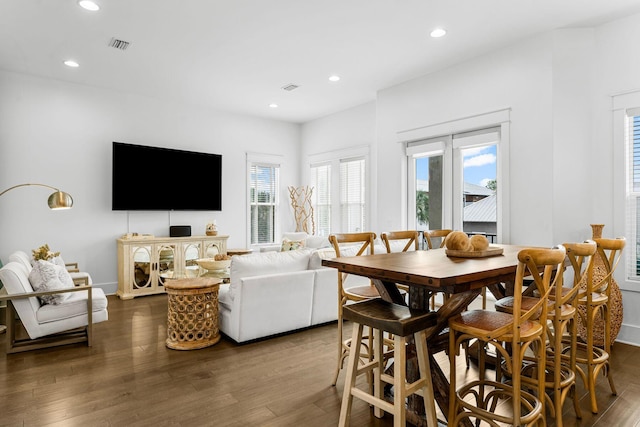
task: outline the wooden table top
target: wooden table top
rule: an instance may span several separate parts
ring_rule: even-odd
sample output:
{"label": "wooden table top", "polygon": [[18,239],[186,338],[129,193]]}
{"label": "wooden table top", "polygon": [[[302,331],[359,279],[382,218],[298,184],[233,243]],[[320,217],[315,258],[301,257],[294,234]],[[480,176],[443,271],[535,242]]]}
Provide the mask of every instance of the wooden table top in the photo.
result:
{"label": "wooden table top", "polygon": [[242,255],[251,254],[254,250],[250,248],[233,248],[231,249],[227,249],[226,251],[227,255],[231,256],[236,255]]}
{"label": "wooden table top", "polygon": [[322,265],[337,268],[340,272],[359,275],[383,281],[405,284],[411,286],[422,286],[437,291],[443,291],[447,293],[457,293],[479,288],[514,277],[518,263],[517,253],[528,246],[494,244],[490,246],[503,248],[503,254],[482,258],[466,258],[450,257],[446,255],[445,249],[438,249],[346,257],[323,260]]}
{"label": "wooden table top", "polygon": [[222,283],[222,279],[218,278],[210,277],[198,277],[196,278],[188,278],[174,279],[165,281],[164,286],[167,289],[181,290],[194,289],[201,289],[213,287],[218,285]]}

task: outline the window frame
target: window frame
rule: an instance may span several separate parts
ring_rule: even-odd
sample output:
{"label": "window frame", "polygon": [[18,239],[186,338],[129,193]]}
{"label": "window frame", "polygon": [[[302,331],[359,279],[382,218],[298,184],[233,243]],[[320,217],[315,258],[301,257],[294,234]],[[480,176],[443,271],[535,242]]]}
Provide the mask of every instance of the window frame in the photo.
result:
{"label": "window frame", "polygon": [[[637,288],[640,281],[640,275],[630,273],[636,262],[636,252],[639,246],[637,242],[639,232],[634,221],[638,213],[632,201],[640,199],[640,193],[631,191],[630,186],[632,180],[629,159],[633,149],[630,145],[628,115],[640,115],[640,90],[612,95],[613,150],[613,181],[612,196],[613,206],[624,206],[620,213],[614,209],[612,213],[613,217],[612,236],[627,236],[627,242],[625,250],[619,265],[614,274],[621,290],[638,292]],[[631,193],[638,193],[632,197]]]}
{"label": "window frame", "polygon": [[[280,216],[281,212],[280,205],[281,192],[280,183],[282,156],[264,154],[246,153],[246,180],[247,184],[246,188],[247,218],[246,224],[247,230],[247,247],[256,248],[264,246],[269,246],[278,243],[277,239],[280,234]],[[254,205],[251,196],[251,190],[254,183],[251,176],[251,171],[254,166],[271,167],[276,168],[276,181],[274,185],[275,192],[274,199],[274,203],[270,204],[274,207],[272,220],[273,224],[273,234],[271,242],[252,243],[252,209]]]}

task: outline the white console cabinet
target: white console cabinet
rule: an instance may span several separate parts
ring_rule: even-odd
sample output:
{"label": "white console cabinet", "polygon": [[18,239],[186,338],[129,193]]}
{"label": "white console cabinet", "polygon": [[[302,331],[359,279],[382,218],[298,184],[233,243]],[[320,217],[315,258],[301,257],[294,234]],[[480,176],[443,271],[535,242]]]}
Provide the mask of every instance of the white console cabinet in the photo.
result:
{"label": "white console cabinet", "polygon": [[118,287],[117,294],[120,299],[129,299],[140,296],[164,293],[164,281],[174,277],[197,277],[199,268],[196,262],[198,258],[212,257],[216,254],[226,254],[228,236],[191,236],[189,237],[135,237],[123,239],[117,239],[118,265]]}

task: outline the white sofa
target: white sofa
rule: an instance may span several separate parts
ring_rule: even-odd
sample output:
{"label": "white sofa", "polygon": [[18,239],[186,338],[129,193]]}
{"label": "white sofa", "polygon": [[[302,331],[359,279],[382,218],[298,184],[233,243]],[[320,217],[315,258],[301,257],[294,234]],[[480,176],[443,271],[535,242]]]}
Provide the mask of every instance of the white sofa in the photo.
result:
{"label": "white sofa", "polygon": [[[335,258],[335,251],[331,248],[307,248],[282,252],[274,250],[232,257],[230,268],[230,283],[221,285],[219,292],[219,330],[233,340],[240,343],[309,327],[337,320],[338,289],[337,270],[322,266],[322,259]],[[369,279],[349,274],[345,281],[346,288],[370,283]],[[341,248],[341,256],[355,255],[357,248]],[[375,244],[375,253],[385,253],[386,249],[380,241]]]}
{"label": "white sofa", "polygon": [[278,252],[273,251],[232,257],[230,268],[230,283],[221,285],[219,292],[219,307],[220,331],[235,341],[239,343],[308,327],[337,320],[337,270],[320,266],[321,261],[316,250],[303,249],[294,251]]}

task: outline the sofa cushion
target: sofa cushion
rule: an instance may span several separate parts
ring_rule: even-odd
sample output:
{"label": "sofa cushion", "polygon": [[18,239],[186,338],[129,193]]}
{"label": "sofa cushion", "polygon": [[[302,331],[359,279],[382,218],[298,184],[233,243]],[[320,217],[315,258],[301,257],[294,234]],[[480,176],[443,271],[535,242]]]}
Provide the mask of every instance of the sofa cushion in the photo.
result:
{"label": "sofa cushion", "polygon": [[305,232],[285,232],[287,233],[283,233],[283,241],[284,239],[293,240],[305,240],[310,236]]}
{"label": "sofa cushion", "polygon": [[[65,268],[48,261],[39,260],[34,263],[33,268],[29,274],[29,280],[35,292],[66,289],[74,288],[74,282]],[[45,295],[38,298],[45,304],[60,304],[70,297],[70,293],[60,293],[62,294]]]}
{"label": "sofa cushion", "polygon": [[308,236],[306,239],[306,247],[311,248],[330,248],[331,244],[326,236]]}
{"label": "sofa cushion", "polygon": [[322,265],[322,259],[331,259],[336,257],[336,252],[331,248],[324,248],[315,250],[310,254],[309,261],[308,269],[313,270],[324,268],[329,268],[331,267],[326,267]]}
{"label": "sofa cushion", "polygon": [[305,232],[288,232],[283,234],[283,240],[286,239],[294,241],[304,240],[304,247],[317,249],[322,248],[330,248],[331,244],[326,236],[320,236],[310,235]]}
{"label": "sofa cushion", "polygon": [[246,277],[251,277],[272,274],[307,270],[310,254],[310,250],[299,250],[280,252],[261,252],[259,253],[232,257],[230,268],[230,299],[234,300],[237,289],[240,285],[240,279]]}

